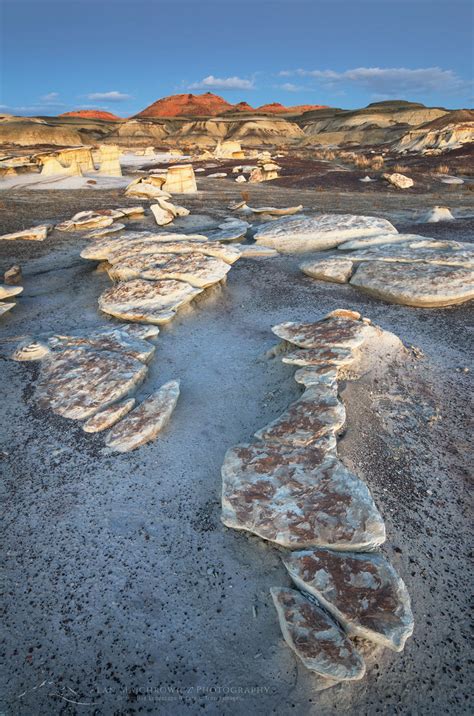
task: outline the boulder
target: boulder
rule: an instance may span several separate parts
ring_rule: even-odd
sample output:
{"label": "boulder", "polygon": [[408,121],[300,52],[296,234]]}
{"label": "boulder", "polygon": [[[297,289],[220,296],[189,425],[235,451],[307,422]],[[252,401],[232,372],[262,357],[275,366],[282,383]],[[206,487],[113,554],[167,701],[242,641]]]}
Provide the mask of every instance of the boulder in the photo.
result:
{"label": "boulder", "polygon": [[283,636],[288,645],[307,668],[326,680],[332,685],[337,682],[361,679],[365,672],[365,664],[362,657],[340,627],[327,613],[296,590],[275,587],[270,590],[277,613]]}
{"label": "boulder", "polygon": [[142,199],[155,199],[159,197],[170,198],[170,194],[161,189],[165,182],[165,177],[160,177],[144,176],[134,180],[128,185],[125,191],[126,196],[135,197]]}
{"label": "boulder", "polygon": [[173,279],[186,282],[197,288],[206,288],[224,279],[230,269],[230,265],[218,258],[204,255],[198,252],[183,254],[168,254],[164,253],[140,256],[140,255],[126,258],[107,269],[111,279],[115,281],[126,281],[136,278],[154,280]]}
{"label": "boulder", "polygon": [[244,158],[244,154],[240,142],[236,141],[228,140],[219,140],[214,150],[214,157],[218,159],[237,159]]}
{"label": "boulder", "polygon": [[448,207],[435,206],[435,207],[422,216],[420,220],[421,223],[437,223],[443,221],[451,221],[455,219]]}
{"label": "boulder", "polygon": [[391,174],[387,173],[383,174],[383,178],[396,188],[400,189],[404,189],[411,188],[414,184],[413,179],[402,174],[396,172]]}
{"label": "boulder", "polygon": [[246,176],[240,175],[234,180],[238,183],[245,183],[247,181],[245,177]]}
{"label": "boulder", "polygon": [[174,214],[170,211],[161,207],[159,204],[154,204],[150,206],[150,207],[156,222],[159,226],[163,226],[171,223],[175,219]]}
{"label": "boulder", "polygon": [[15,264],[5,271],[4,276],[4,280],[5,284],[13,286],[19,284],[22,280],[22,271],[20,266]]}
{"label": "boulder", "polygon": [[311,546],[321,546],[344,550],[365,551],[383,543],[385,539],[384,523],[365,484],[345,467],[336,457],[336,439],[331,433],[315,441],[309,447],[299,448],[276,442],[259,442],[237,446],[227,451],[222,468],[222,521],[228,527],[245,530],[290,549],[299,549]]}
{"label": "boulder", "polygon": [[106,444],[110,449],[121,453],[133,450],[155,439],[159,433],[168,423],[175,407],[179,396],[179,381],[169,381],[158,390],[147,398],[137,407],[116,425],[107,435]]}
{"label": "boulder", "polygon": [[369,236],[384,233],[392,233],[397,234],[395,227],[386,220],[375,217],[348,215],[326,214],[320,214],[313,216],[284,217],[259,226],[255,233],[256,242],[276,249],[281,252],[288,253],[311,251],[321,251],[333,248],[356,237]]}
{"label": "boulder", "polygon": [[71,163],[67,166],[63,166],[56,156],[44,156],[41,160],[42,167],[41,172],[41,176],[45,177],[48,176],[82,176],[82,172],[79,165],[76,163]]}
{"label": "boulder", "polygon": [[159,325],[171,321],[179,307],[193,300],[202,290],[193,287],[189,284],[182,281],[171,280],[151,281],[139,279],[116,284],[102,293],[98,300],[100,311],[126,321],[134,321]]}
{"label": "boulder", "polygon": [[402,651],[406,640],[412,634],[414,625],[409,595],[405,585],[390,563],[380,554],[343,553],[324,549],[318,549],[292,553],[284,557],[283,561],[293,581],[298,588],[311,595],[341,624],[349,634],[370,640],[396,651]]}
{"label": "boulder", "polygon": [[470,268],[455,266],[420,263],[386,263],[382,261],[369,261],[361,264],[350,280],[350,284],[377,298],[392,303],[418,307],[443,307],[463,303],[474,298],[474,271]]}
{"label": "boulder", "polygon": [[70,148],[64,149],[56,153],[57,158],[62,165],[66,167],[74,167],[74,170],[79,169],[81,174],[84,172],[95,171],[91,148],[89,147],[74,147]]}
{"label": "boulder", "polygon": [[122,177],[122,172],[120,162],[120,151],[118,146],[112,145],[100,145],[99,150],[99,173],[102,175],[116,177]]}
{"label": "boulder", "polygon": [[50,224],[44,224],[20,231],[2,235],[0,236],[0,240],[19,240],[42,241],[46,238],[54,226]]}
{"label": "boulder", "polygon": [[85,422],[82,427],[85,432],[92,433],[100,432],[111,427],[128,413],[135,405],[135,398],[130,398],[111,405],[99,411]]}
{"label": "boulder", "polygon": [[182,194],[187,193],[193,193],[197,192],[197,187],[193,167],[192,165],[179,164],[179,165],[169,167],[167,173],[165,182],[163,186],[163,190],[171,194],[178,193]]}

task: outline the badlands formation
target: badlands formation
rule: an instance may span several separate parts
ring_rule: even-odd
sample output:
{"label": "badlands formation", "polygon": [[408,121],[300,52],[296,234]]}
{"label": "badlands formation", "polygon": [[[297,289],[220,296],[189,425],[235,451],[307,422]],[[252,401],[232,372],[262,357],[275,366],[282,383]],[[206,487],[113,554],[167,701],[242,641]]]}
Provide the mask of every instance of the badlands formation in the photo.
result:
{"label": "badlands formation", "polygon": [[[29,586],[14,596],[19,623],[7,612],[10,702],[20,693],[26,712],[49,711],[41,693],[28,688],[33,668],[35,685],[45,678],[62,695],[61,673],[80,703],[89,700],[96,673],[106,674],[103,692],[93,694],[93,703],[108,713],[124,710],[110,677],[124,690],[177,682],[176,713],[208,705],[204,684],[249,689],[232,704],[233,713],[403,713],[463,712],[468,689],[458,675],[467,657],[464,596],[469,576],[462,542],[467,520],[463,493],[469,437],[465,430],[470,374],[467,322],[474,292],[472,161],[473,114],[403,102],[381,102],[360,110],[232,104],[210,93],[164,98],[129,119],[83,110],[51,118],[3,117],[0,123],[1,356],[8,388],[3,402],[5,438],[0,450],[6,467],[7,549],[34,557],[14,565],[12,581]],[[72,634],[78,649],[64,657],[64,643]],[[97,631],[110,641],[105,659]]]}

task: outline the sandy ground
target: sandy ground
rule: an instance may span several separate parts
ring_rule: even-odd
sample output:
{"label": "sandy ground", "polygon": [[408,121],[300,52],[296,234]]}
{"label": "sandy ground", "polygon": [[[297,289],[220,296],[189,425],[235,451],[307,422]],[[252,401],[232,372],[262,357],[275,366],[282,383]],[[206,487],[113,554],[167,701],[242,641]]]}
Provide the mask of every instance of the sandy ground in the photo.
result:
{"label": "sandy ground", "polygon": [[[438,310],[413,309],[377,302],[352,288],[313,281],[298,271],[299,258],[280,257],[256,261],[241,260],[232,268],[226,284],[208,292],[161,331],[149,376],[139,396],[172,378],[181,378],[182,394],[170,425],[156,442],[124,456],[105,455],[101,436],[85,435],[79,425],[38,410],[33,399],[37,366],[2,360],[2,541],[4,560],[2,714],[304,714],[472,714],[467,616],[470,575],[468,557],[468,436],[470,373],[464,372],[472,352],[469,329],[470,305]],[[377,383],[367,378],[341,386],[349,418],[339,451],[345,462],[367,481],[386,522],[388,538],[384,550],[409,587],[416,621],[415,632],[401,655],[384,650],[362,681],[316,693],[313,678],[283,642],[268,588],[290,584],[277,549],[257,538],[226,529],[220,523],[220,468],[226,448],[251,437],[252,432],[279,414],[299,393],[291,367],[264,355],[275,342],[269,327],[283,320],[313,320],[338,307],[354,308],[419,349],[404,365],[390,365]],[[17,261],[23,265],[25,291],[14,310],[2,319],[3,336],[111,325],[97,310],[97,297],[110,281],[78,255],[84,240],[77,234],[54,233],[44,243],[18,242],[0,246],[0,270]],[[416,215],[438,203],[435,196],[321,192],[266,186],[251,187],[249,204],[303,204],[311,209],[368,213],[391,218],[399,229],[444,238],[474,240],[473,219],[433,225],[413,224]],[[0,211],[2,233],[44,221],[65,219],[81,209],[135,204],[118,190],[64,192],[2,193]],[[175,224],[188,228],[201,229],[230,214],[224,206],[240,192],[232,181],[198,180],[202,193],[181,199],[194,215]],[[472,214],[468,194],[451,192],[449,207]]]}

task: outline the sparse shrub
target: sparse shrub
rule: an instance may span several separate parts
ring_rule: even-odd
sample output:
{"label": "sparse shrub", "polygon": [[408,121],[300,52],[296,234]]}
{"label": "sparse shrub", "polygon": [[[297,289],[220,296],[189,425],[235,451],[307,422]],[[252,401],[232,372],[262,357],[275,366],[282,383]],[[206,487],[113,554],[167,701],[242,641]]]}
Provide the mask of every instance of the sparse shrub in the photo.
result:
{"label": "sparse shrub", "polygon": [[379,155],[374,156],[376,157],[371,158],[370,162],[370,166],[372,170],[377,171],[379,171],[383,169],[384,165],[384,160],[383,156]]}
{"label": "sparse shrub", "polygon": [[400,164],[396,164],[393,168],[393,171],[397,173],[405,174],[405,173],[410,171],[409,167],[405,165]]}
{"label": "sparse shrub", "polygon": [[440,174],[449,174],[450,170],[447,164],[440,164],[434,169],[435,173]]}
{"label": "sparse shrub", "polygon": [[370,161],[365,155],[361,154],[362,155],[355,155],[353,161],[354,165],[359,169],[365,169],[370,166]]}

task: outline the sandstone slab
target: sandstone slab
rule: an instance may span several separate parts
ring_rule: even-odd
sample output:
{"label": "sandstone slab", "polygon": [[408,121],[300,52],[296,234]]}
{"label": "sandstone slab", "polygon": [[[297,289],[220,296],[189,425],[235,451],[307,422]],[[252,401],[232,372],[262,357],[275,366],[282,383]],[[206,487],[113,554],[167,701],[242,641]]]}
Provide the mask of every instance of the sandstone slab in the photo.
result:
{"label": "sandstone slab", "polygon": [[362,263],[351,279],[350,283],[377,298],[393,303],[418,307],[442,307],[463,303],[474,298],[474,269],[456,266],[427,264],[419,263],[386,263],[378,261]]}
{"label": "sandstone slab", "polygon": [[229,264],[233,264],[241,255],[241,251],[238,247],[224,245],[217,242],[200,242],[192,241],[188,242],[183,240],[166,242],[140,241],[136,240],[124,246],[120,246],[117,250],[109,252],[107,260],[111,265],[133,256],[150,256],[151,261],[154,254],[196,254],[196,253],[218,258]]}
{"label": "sandstone slab", "polygon": [[135,244],[142,246],[146,243],[156,244],[161,242],[168,243],[184,242],[203,243],[208,241],[205,236],[193,234],[188,235],[169,232],[127,232],[118,237],[110,237],[93,242],[82,250],[80,256],[87,259],[98,260],[108,259],[109,255],[131,249],[131,256],[134,252],[134,248]]}
{"label": "sandstone slab", "polygon": [[326,250],[337,246],[354,238],[384,233],[397,233],[395,227],[385,219],[367,216],[328,214],[321,214],[313,216],[301,215],[297,217],[288,216],[263,224],[257,228],[255,235],[256,242],[276,249],[281,252],[292,253]]}
{"label": "sandstone slab", "polygon": [[344,553],[318,549],[292,553],[285,557],[283,561],[292,579],[297,586],[317,599],[344,627],[349,634],[366,638],[396,651],[402,651],[406,640],[412,634],[414,625],[409,596],[405,585],[390,563],[381,554]]}
{"label": "sandstone slab", "polygon": [[301,271],[312,278],[338,283],[347,283],[352,275],[353,267],[353,262],[348,258],[335,258],[331,259],[321,260],[303,263],[300,267]]}
{"label": "sandstone slab", "polygon": [[54,226],[50,224],[43,224],[20,231],[2,235],[0,236],[0,240],[19,240],[42,241],[46,238]]}
{"label": "sandstone slab", "polygon": [[173,280],[151,281],[139,279],[116,284],[102,293],[98,301],[100,310],[108,314],[126,321],[133,321],[160,325],[169,322],[174,316],[179,307],[188,303],[201,293],[201,289],[196,288],[185,282]]}
{"label": "sandstone slab", "polygon": [[150,206],[150,207],[156,222],[159,226],[163,226],[171,223],[175,219],[174,214],[170,211],[161,207],[159,204],[154,204]]}
{"label": "sandstone slab", "polygon": [[129,257],[115,264],[108,269],[109,276],[114,280],[123,281],[139,278],[154,280],[173,279],[186,282],[197,288],[206,288],[224,279],[230,269],[230,265],[220,259],[198,253],[176,254],[156,253],[151,255]]}
{"label": "sandstone slab", "polygon": [[127,452],[135,449],[155,439],[159,433],[167,424],[176,405],[179,395],[179,381],[170,381],[146,399],[114,427],[107,436],[106,445],[113,450],[119,452]]}
{"label": "sandstone slab", "polygon": [[302,348],[320,348],[326,346],[332,348],[353,348],[359,346],[364,340],[366,327],[363,322],[342,316],[331,316],[325,319],[312,323],[285,322],[272,327],[272,332],[280,338]]}
{"label": "sandstone slab", "polygon": [[0,284],[0,300],[21,294],[23,290],[23,287],[3,284]]}
{"label": "sandstone slab", "polygon": [[282,356],[282,362],[293,365],[300,366],[312,366],[323,365],[338,366],[350,364],[354,359],[354,354],[350,348],[342,347],[331,347],[323,346],[320,348],[298,349],[300,350],[290,352]]}
{"label": "sandstone slab", "polygon": [[304,448],[292,448],[280,443],[262,442],[237,446],[227,451],[222,469],[222,521],[226,526],[251,532],[289,549],[299,549],[312,546],[329,547],[339,550],[371,550],[385,540],[384,523],[365,484],[347,469],[336,457],[336,440],[332,433]]}
{"label": "sandstone slab", "polygon": [[17,303],[9,302],[0,302],[0,316],[1,316],[11,310],[16,304]]}
{"label": "sandstone slab", "polygon": [[426,237],[414,234],[397,234],[390,233],[386,234],[382,234],[365,238],[356,239],[339,245],[337,248],[342,251],[350,251],[358,249],[362,249],[389,244],[396,244],[400,243],[405,244],[426,239]]}
{"label": "sandstone slab", "polygon": [[149,363],[155,352],[155,346],[147,341],[132,335],[127,331],[120,328],[112,328],[100,331],[96,331],[73,335],[63,335],[57,334],[48,339],[48,346],[54,350],[60,350],[76,348],[85,348],[98,351],[105,350],[118,352],[136,359],[143,363]]}
{"label": "sandstone slab", "polygon": [[89,418],[100,409],[123,398],[144,379],[148,368],[136,358],[116,352],[104,350],[92,350],[85,348],[69,348],[56,353],[52,353],[42,361],[37,394],[39,406],[51,409],[57,414],[67,418],[80,420]]}
{"label": "sandstone slab", "polygon": [[265,427],[255,432],[255,437],[261,440],[275,442],[297,447],[303,447],[311,444],[328,433],[337,433],[345,422],[345,410],[343,404],[338,400],[335,386],[323,384],[308,387],[299,400],[293,402],[284,413]]}
{"label": "sandstone slab", "polygon": [[82,427],[85,432],[92,433],[100,432],[104,430],[108,429],[125,416],[135,405],[135,398],[130,398],[111,405],[97,412],[84,423]]}
{"label": "sandstone slab", "polygon": [[335,682],[361,679],[365,672],[365,664],[362,657],[340,627],[327,613],[296,590],[285,588],[271,588],[271,593],[285,641],[307,668],[322,677]]}

